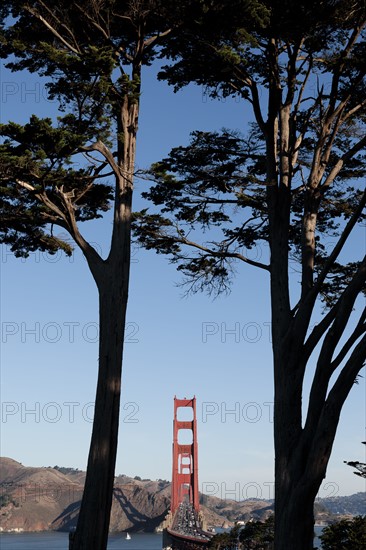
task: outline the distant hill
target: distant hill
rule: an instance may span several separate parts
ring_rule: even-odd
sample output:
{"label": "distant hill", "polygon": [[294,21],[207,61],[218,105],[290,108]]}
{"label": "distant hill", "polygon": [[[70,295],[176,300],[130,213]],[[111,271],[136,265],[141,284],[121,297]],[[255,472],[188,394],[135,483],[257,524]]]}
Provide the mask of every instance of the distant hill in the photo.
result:
{"label": "distant hill", "polygon": [[[76,524],[85,478],[85,472],[76,469],[57,466],[33,468],[24,466],[11,458],[0,458],[0,531],[27,531],[68,530]],[[134,531],[152,531],[161,528],[170,506],[170,482],[163,480],[151,480],[121,475],[116,477],[110,527],[112,532],[129,530]],[[200,495],[200,504],[208,526],[230,526],[236,521],[247,521],[251,518],[263,520],[273,513],[273,501],[252,499],[243,501],[225,500],[205,495]],[[335,497],[317,500],[315,510],[317,519],[322,522],[328,522],[340,515],[364,515],[366,507],[364,492],[347,497]]]}
{"label": "distant hill", "polygon": [[[0,504],[1,508],[0,523],[0,531],[25,531],[68,530],[76,524],[85,478],[85,472],[69,468],[53,467],[28,468],[10,458],[0,458],[0,487],[1,491]],[[170,504],[168,495],[169,491],[164,491],[168,482],[144,482],[132,479],[125,476],[120,476],[116,479],[110,525],[111,531],[135,530],[140,531],[153,531],[161,524],[165,517]]]}
{"label": "distant hill", "polygon": [[331,497],[320,499],[320,501],[327,509],[327,510],[333,514],[340,515],[348,515],[353,516],[366,514],[366,492],[360,492],[355,494],[347,496],[339,496]]}
{"label": "distant hill", "polygon": [[79,482],[71,479],[53,468],[29,468],[9,458],[0,458],[0,473],[1,505],[0,528],[3,531],[15,530],[22,531],[40,531],[52,529],[54,523],[67,507],[81,499],[83,487]]}

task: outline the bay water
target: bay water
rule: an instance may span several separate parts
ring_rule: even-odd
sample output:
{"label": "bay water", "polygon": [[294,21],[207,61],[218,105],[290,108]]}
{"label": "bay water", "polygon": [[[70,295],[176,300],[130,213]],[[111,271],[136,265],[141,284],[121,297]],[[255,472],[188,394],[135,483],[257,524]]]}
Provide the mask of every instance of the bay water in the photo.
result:
{"label": "bay water", "polygon": [[[45,532],[41,533],[0,533],[0,550],[68,550],[68,533],[54,532]],[[162,550],[162,534],[131,533],[131,540],[126,540],[124,532],[119,534],[110,535],[108,543],[108,550]]]}
{"label": "bay water", "polygon": [[[56,532],[45,532],[41,533],[0,533],[0,550],[68,550],[68,533]],[[132,533],[131,540],[126,540],[124,532],[119,534],[110,535],[108,543],[108,550],[162,550],[162,534]],[[318,537],[324,527],[315,526],[315,533],[314,546],[320,549],[320,542]]]}

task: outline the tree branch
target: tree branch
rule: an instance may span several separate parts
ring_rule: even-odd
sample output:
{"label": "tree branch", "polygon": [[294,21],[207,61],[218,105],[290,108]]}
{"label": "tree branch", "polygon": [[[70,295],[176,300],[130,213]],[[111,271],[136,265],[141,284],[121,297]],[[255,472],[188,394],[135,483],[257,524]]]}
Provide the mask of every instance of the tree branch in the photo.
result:
{"label": "tree branch", "polygon": [[121,172],[119,166],[115,161],[112,153],[110,150],[102,141],[98,140],[98,141],[94,143],[89,146],[83,146],[78,149],[84,152],[97,151],[102,154],[102,155],[110,166],[117,178],[121,177]]}
{"label": "tree branch", "polygon": [[[352,215],[345,227],[339,239],[332,252],[327,259],[321,272],[315,282],[313,286],[305,296],[297,305],[294,309],[296,311],[296,333],[299,337],[299,346],[303,343],[315,301],[321,289],[323,283],[342,250],[360,215],[366,204],[366,191],[365,191],[357,208]],[[331,309],[323,319],[312,331],[304,345],[304,350],[303,357],[305,361],[309,358],[314,349],[337,315],[339,310],[340,299]]]}
{"label": "tree branch", "polygon": [[312,292],[318,294],[325,279],[329,272],[331,268],[334,264],[341,251],[357,222],[362,212],[366,205],[366,190],[365,190],[358,206],[347,223],[339,239],[325,263],[322,270],[317,279],[314,286]]}
{"label": "tree branch", "polygon": [[[77,47],[77,41],[74,34],[70,28],[70,27],[66,26],[64,22],[57,17],[56,16],[56,12],[55,7],[51,8],[42,0],[38,0],[38,1],[43,8],[44,9],[49,13],[50,17],[56,21],[60,26],[61,27],[65,29],[66,31],[71,37],[76,45]],[[78,51],[80,52],[79,48]]]}
{"label": "tree branch", "polygon": [[359,337],[366,332],[366,322],[365,324],[366,316],[366,307],[365,307],[355,328],[353,332],[341,349],[336,358],[332,361],[331,365],[332,373],[336,370]]}
{"label": "tree branch", "polygon": [[294,110],[295,113],[298,113],[300,105],[302,101],[303,95],[306,88],[306,85],[308,81],[311,74],[311,71],[313,67],[313,61],[312,57],[308,55],[303,61],[303,63],[301,64],[298,72],[300,72],[303,66],[307,62],[309,63],[308,64],[305,76],[301,84],[298,95]]}
{"label": "tree branch", "polygon": [[366,144],[366,136],[365,136],[350,149],[340,158],[338,160],[333,167],[327,177],[325,181],[321,186],[321,189],[323,189],[330,186],[339,173],[346,162],[348,161],[363,148]]}
{"label": "tree branch", "polygon": [[[350,312],[358,293],[361,289],[366,277],[365,273],[366,267],[366,256],[361,265],[351,281],[336,303],[319,324],[315,326],[304,345],[304,352],[303,357],[307,360],[329,327],[336,317],[346,323],[348,319],[344,310],[346,301],[351,301],[347,308]],[[312,300],[314,300],[314,295],[312,292]]]}
{"label": "tree branch", "polygon": [[343,368],[329,393],[326,402],[326,406],[334,408],[338,414],[339,414],[347,397],[355,382],[357,376],[363,367],[365,362],[366,338],[366,334],[365,334],[353,351],[350,357]]}
{"label": "tree branch", "polygon": [[44,25],[47,28],[51,31],[53,35],[71,51],[79,56],[80,52],[80,51],[72,46],[65,38],[60,35],[58,31],[40,14],[35,10],[29,6],[25,6],[25,9],[35,17],[41,21]]}
{"label": "tree branch", "polygon": [[152,45],[155,42],[161,38],[163,38],[172,32],[172,28],[167,29],[167,30],[157,34],[149,38],[144,41],[144,48],[146,49]]}
{"label": "tree branch", "polygon": [[214,250],[194,242],[184,237],[174,237],[175,241],[188,246],[195,248],[211,255],[217,257],[225,258],[226,257],[240,260],[248,264],[265,270],[270,272],[270,266],[250,259],[238,253],[222,252]]}
{"label": "tree branch", "polygon": [[65,214],[50,200],[45,192],[37,192],[33,186],[26,182],[22,180],[16,179],[16,184],[34,194],[34,196],[44,204],[62,220],[67,224],[67,220]]}
{"label": "tree branch", "polygon": [[340,75],[346,63],[347,58],[353,47],[362,29],[363,24],[354,29],[349,38],[348,42],[343,51],[340,57],[340,60],[336,68],[333,73],[332,84],[331,86],[330,99],[326,114],[326,118],[328,118],[338,110],[340,106],[335,110],[335,104],[338,93]]}
{"label": "tree branch", "polygon": [[74,4],[83,15],[90,21],[93,26],[101,32],[105,39],[106,38],[108,40],[111,38],[110,37],[106,31],[95,21],[95,19],[90,16],[85,9],[80,6],[79,4],[75,3]]}
{"label": "tree branch", "polygon": [[[330,379],[343,353],[347,352],[347,346],[351,347],[353,335],[333,361],[333,354],[340,340],[343,335],[356,300],[358,295],[366,280],[366,256],[352,280],[342,294],[337,304],[333,309],[333,324],[329,329],[323,341],[319,355],[310,393],[308,409],[308,414],[306,422],[305,430],[312,433],[316,424],[327,393]],[[313,338],[311,350],[309,344],[310,337],[304,348],[304,352],[302,355],[302,361],[306,364],[312,350],[319,340]],[[357,326],[360,332],[358,338],[364,331],[360,329],[364,321],[360,321]],[[313,331],[312,338],[319,325]]]}
{"label": "tree branch", "polygon": [[20,180],[16,180],[16,183],[21,187],[29,191],[52,212],[56,213],[56,218],[48,220],[53,223],[56,223],[68,231],[73,239],[83,252],[87,260],[94,277],[98,277],[98,270],[103,262],[102,259],[94,248],[87,242],[79,231],[75,217],[75,212],[70,198],[70,194],[64,193],[62,189],[56,188],[55,192],[59,195],[65,207],[67,214],[66,214],[56,205],[50,200],[46,192],[36,192],[35,188],[27,182]]}
{"label": "tree branch", "polygon": [[87,260],[92,273],[98,285],[100,267],[104,262],[98,253],[92,245],[86,241],[80,232],[75,217],[75,212],[69,194],[64,192],[62,188],[56,188],[56,192],[61,199],[66,209],[67,213],[66,219],[68,224],[68,231],[83,253]]}
{"label": "tree branch", "polygon": [[366,336],[365,334],[353,351],[350,357],[335,382],[326,399],[319,403],[318,414],[315,418],[310,431],[304,433],[304,440],[310,448],[307,454],[309,458],[307,464],[307,475],[317,477],[319,473],[324,477],[323,462],[328,460],[336,432],[342,408],[355,382],[357,377],[365,362]]}

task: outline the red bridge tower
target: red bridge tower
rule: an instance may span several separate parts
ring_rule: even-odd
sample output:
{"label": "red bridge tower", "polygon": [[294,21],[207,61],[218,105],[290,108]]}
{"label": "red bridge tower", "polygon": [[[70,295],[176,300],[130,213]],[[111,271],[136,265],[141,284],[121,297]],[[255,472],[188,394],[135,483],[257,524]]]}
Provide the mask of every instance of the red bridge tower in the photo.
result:
{"label": "red bridge tower", "polygon": [[[173,441],[173,465],[172,482],[171,505],[171,510],[173,517],[180,503],[186,500],[191,503],[197,514],[199,509],[198,474],[198,456],[197,433],[196,408],[196,398],[190,399],[178,399],[175,396],[174,402]],[[179,420],[179,408],[192,408],[192,420]],[[191,430],[191,443],[180,443],[179,430]]]}

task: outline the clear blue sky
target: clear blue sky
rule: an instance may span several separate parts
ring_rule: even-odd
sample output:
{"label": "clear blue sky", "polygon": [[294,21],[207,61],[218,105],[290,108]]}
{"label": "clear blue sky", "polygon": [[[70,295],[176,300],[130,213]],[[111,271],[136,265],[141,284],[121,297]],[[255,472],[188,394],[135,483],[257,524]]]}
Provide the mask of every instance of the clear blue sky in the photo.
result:
{"label": "clear blue sky", "polygon": [[[164,257],[134,248],[124,362],[120,439],[116,472],[146,478],[171,478],[171,460],[173,397],[198,397],[199,477],[200,489],[223,498],[273,497],[273,471],[274,461],[272,431],[273,392],[270,332],[269,285],[267,274],[239,265],[231,295],[213,300],[203,294],[183,299],[179,275]],[[11,457],[28,466],[69,466],[86,469],[97,368],[97,291],[81,253],[77,250],[72,258],[36,253],[25,261],[14,258],[4,246],[1,257],[1,397],[2,401],[1,432],[1,455]],[[144,167],[161,158],[174,146],[187,142],[190,131],[195,129],[246,128],[248,113],[243,102],[208,100],[197,86],[176,94],[163,83],[158,83],[151,68],[144,79],[138,142],[138,165]],[[365,418],[365,381],[363,377],[354,388],[343,412],[327,476],[319,496],[354,493],[365,489],[365,484],[342,460],[364,460]],[[1,69],[1,121],[14,120],[24,123],[32,112],[42,116],[55,114],[55,104],[46,100],[42,80],[22,74],[13,74]],[[84,233],[106,255],[112,226],[108,214],[105,219],[83,227]],[[145,184],[137,183],[134,208],[143,206],[139,194]],[[365,247],[364,236],[360,235],[354,242],[355,248]],[[264,252],[258,249],[252,252],[259,259]],[[293,272],[292,277],[295,283],[299,275]]]}

